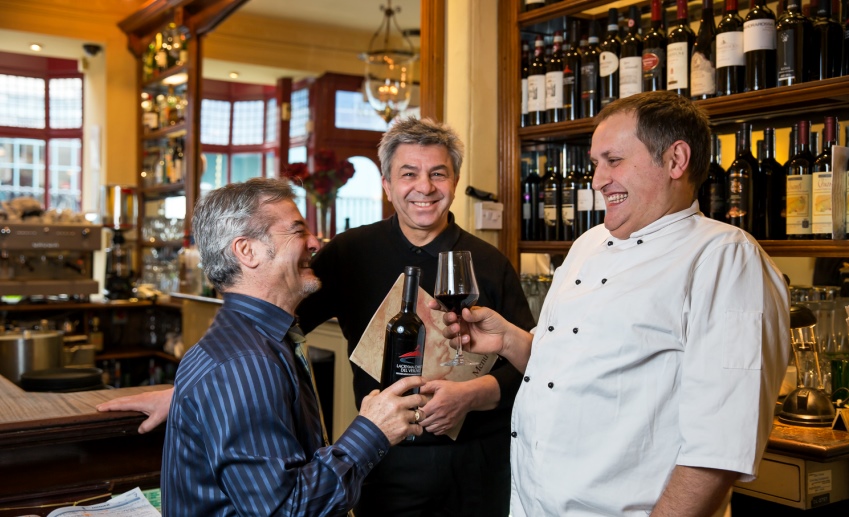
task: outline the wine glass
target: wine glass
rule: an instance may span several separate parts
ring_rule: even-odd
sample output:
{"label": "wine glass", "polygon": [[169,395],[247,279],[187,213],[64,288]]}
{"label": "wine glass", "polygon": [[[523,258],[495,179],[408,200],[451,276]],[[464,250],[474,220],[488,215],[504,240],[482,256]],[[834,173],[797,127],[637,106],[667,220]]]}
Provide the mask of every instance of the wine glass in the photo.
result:
{"label": "wine glass", "polygon": [[[434,297],[445,311],[451,311],[459,316],[463,308],[471,307],[478,299],[479,291],[474,272],[471,254],[469,251],[449,251],[439,253],[436,283],[434,291]],[[440,364],[444,366],[474,366],[478,363],[469,362],[464,359],[461,346],[457,346],[454,359]]]}

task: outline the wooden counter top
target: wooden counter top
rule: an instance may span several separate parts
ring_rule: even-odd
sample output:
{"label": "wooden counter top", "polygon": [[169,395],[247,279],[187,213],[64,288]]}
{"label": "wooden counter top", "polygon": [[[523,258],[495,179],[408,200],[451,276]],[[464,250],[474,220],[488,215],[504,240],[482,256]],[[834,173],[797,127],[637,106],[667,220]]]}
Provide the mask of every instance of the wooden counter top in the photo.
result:
{"label": "wooden counter top", "polygon": [[805,427],[788,425],[780,422],[776,417],[767,446],[767,452],[786,455],[823,462],[849,458],[849,432],[833,430],[829,427]]}

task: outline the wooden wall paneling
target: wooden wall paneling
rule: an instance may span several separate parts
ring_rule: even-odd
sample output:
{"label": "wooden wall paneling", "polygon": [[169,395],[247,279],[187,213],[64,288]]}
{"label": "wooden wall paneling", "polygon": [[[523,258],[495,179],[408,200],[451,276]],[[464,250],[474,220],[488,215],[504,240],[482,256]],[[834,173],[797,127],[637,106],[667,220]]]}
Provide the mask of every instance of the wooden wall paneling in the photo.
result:
{"label": "wooden wall paneling", "polygon": [[445,67],[445,0],[421,0],[421,51],[420,62],[421,66],[420,85],[421,104],[420,109],[422,118],[428,117],[440,121],[444,119],[444,89]]}
{"label": "wooden wall paneling", "polygon": [[519,211],[518,197],[520,192],[521,175],[517,173],[519,169],[520,153],[517,129],[519,125],[520,105],[520,91],[518,81],[520,57],[517,17],[519,10],[518,0],[499,0],[498,45],[498,83],[499,97],[502,101],[498,103],[498,154],[499,199],[504,205],[503,227],[499,241],[499,248],[518,271],[519,257],[520,222],[515,216]]}

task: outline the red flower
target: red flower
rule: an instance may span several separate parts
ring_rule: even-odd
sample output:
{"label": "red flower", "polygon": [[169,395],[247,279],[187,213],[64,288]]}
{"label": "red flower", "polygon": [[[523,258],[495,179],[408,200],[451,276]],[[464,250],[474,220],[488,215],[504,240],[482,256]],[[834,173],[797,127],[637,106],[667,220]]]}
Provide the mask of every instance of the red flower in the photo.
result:
{"label": "red flower", "polygon": [[331,150],[322,149],[315,152],[311,158],[312,170],[304,163],[298,163],[290,164],[283,175],[294,180],[302,185],[314,202],[328,204],[336,197],[336,192],[352,178],[355,172],[354,167],[348,160],[337,161],[335,153]]}

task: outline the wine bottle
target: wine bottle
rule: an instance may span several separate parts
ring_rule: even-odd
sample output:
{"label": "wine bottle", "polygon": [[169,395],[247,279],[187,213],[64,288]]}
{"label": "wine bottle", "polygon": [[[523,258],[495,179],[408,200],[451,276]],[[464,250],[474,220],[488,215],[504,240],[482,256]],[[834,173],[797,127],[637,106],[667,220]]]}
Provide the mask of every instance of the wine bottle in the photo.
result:
{"label": "wine bottle", "polygon": [[[816,157],[812,169],[813,173],[812,184],[812,238],[817,239],[831,239],[833,231],[832,216],[832,200],[831,195],[833,178],[832,151],[832,146],[837,144],[838,139],[837,134],[837,118],[833,116],[827,116],[824,121],[823,138],[823,151]],[[842,234],[837,238],[843,238]]]}
{"label": "wine bottle", "polygon": [[642,54],[643,48],[642,39],[639,33],[641,22],[640,10],[637,6],[633,5],[629,7],[628,28],[627,34],[622,41],[620,54],[619,91],[619,98],[624,98],[642,91],[643,74],[642,67]]}
{"label": "wine bottle", "polygon": [[[849,28],[843,32],[842,51],[842,75],[849,75]],[[844,23],[844,27],[849,27],[849,5],[844,4],[843,13]],[[849,131],[845,134],[849,137]]]}
{"label": "wine bottle", "polygon": [[710,162],[708,170],[708,176],[700,188],[698,197],[700,210],[707,216],[713,219],[725,222],[726,214],[725,202],[726,176],[726,172],[721,165],[721,143],[717,134],[712,134],[711,139]]}
{"label": "wine bottle", "polygon": [[[386,330],[381,380],[381,388],[385,389],[404,377],[421,376],[426,333],[426,328],[417,314],[416,310],[421,272],[420,268],[407,265],[404,269],[405,280],[403,288],[401,310],[388,321]],[[412,392],[419,391],[415,388]]]}
{"label": "wine bottle", "polygon": [[599,30],[597,21],[594,20],[590,22],[588,42],[581,50],[581,82],[582,117],[593,117],[598,114],[600,107],[600,93],[598,85],[599,81],[599,61],[598,34]]}
{"label": "wine bottle", "polygon": [[743,50],[743,20],[738,13],[738,0],[726,0],[724,14],[717,28],[716,41],[717,85],[716,95],[720,96],[736,94],[744,91],[745,85],[745,62]]}
{"label": "wine bottle", "polygon": [[550,146],[546,150],[546,173],[542,180],[541,187],[544,194],[544,216],[545,224],[543,228],[543,240],[548,241],[558,241],[563,240],[562,221],[562,178],[559,168],[559,153],[556,147]]}
{"label": "wine bottle", "polygon": [[775,15],[766,5],[766,0],[751,0],[754,4],[747,14],[744,24],[744,51],[746,74],[745,91],[761,90],[776,86],[776,44]]}
{"label": "wine bottle", "polygon": [[563,105],[563,101],[564,69],[562,59],[562,51],[563,37],[561,31],[555,31],[553,38],[553,42],[551,52],[551,56],[547,64],[547,69],[545,79],[546,92],[545,101],[547,117],[547,122],[550,123],[560,122],[566,120]]}
{"label": "wine bottle", "polygon": [[812,62],[815,57],[810,50],[816,47],[813,38],[813,26],[809,18],[801,12],[801,0],[788,0],[786,8],[779,18],[776,26],[777,48],[777,86],[786,86],[811,80]]}
{"label": "wine bottle", "polygon": [[765,238],[771,240],[781,240],[786,239],[786,172],[783,166],[775,160],[776,143],[775,138],[775,130],[771,128],[765,128],[763,137],[764,151],[759,160],[760,175],[767,177],[767,184],[766,205],[764,209],[766,217]]}
{"label": "wine bottle", "polygon": [[530,120],[528,110],[528,91],[529,63],[530,55],[528,42],[524,40],[522,42],[522,50],[520,67],[521,77],[521,114],[520,123],[521,127],[525,127],[529,126]]}
{"label": "wine bottle", "polygon": [[[593,210],[591,216],[591,226],[595,226],[604,223],[606,212],[606,204],[604,194],[600,191],[593,189]],[[588,162],[587,167],[590,184],[592,182],[594,175],[594,167],[592,162]]]}
{"label": "wine bottle", "polygon": [[690,97],[689,81],[690,77],[690,62],[695,36],[689,24],[687,4],[687,0],[677,0],[677,17],[676,26],[669,31],[666,52],[667,56],[667,89],[685,97]]}
{"label": "wine bottle", "polygon": [[619,98],[619,57],[621,50],[621,40],[619,36],[619,31],[618,20],[619,14],[617,9],[611,7],[608,11],[607,33],[604,40],[599,47],[599,87],[602,107]]}
{"label": "wine bottle", "polygon": [[572,20],[571,29],[569,33],[569,43],[563,54],[563,101],[564,119],[572,121],[581,118],[581,85],[580,81],[581,73],[581,54],[579,49],[580,27],[580,20],[576,18]]}
{"label": "wine bottle", "polygon": [[585,164],[582,168],[582,173],[578,180],[576,187],[576,207],[574,223],[574,238],[577,239],[593,226],[594,194],[592,187],[592,179],[589,168]]}
{"label": "wine bottle", "polygon": [[576,157],[579,148],[575,146],[568,146],[564,143],[563,148],[564,156],[567,158],[564,164],[564,175],[561,189],[563,233],[564,240],[569,241],[575,240],[574,229],[576,195],[576,191],[578,183],[577,168],[577,161]]}
{"label": "wine bottle", "polygon": [[808,151],[810,125],[808,121],[799,121],[795,127],[796,152],[791,157],[786,166],[787,177],[786,188],[786,205],[787,239],[810,239],[812,234],[811,212],[812,192],[812,160]]}
{"label": "wine bottle", "polygon": [[654,91],[666,89],[666,48],[667,44],[665,28],[664,11],[662,5],[662,0],[651,0],[651,27],[643,39],[642,63],[643,77],[643,91]]}
{"label": "wine bottle", "polygon": [[812,80],[836,77],[841,76],[841,54],[843,43],[843,31],[840,24],[831,19],[832,13],[832,5],[830,0],[820,0],[817,9],[816,18],[813,24],[814,36],[813,40],[818,45],[812,59]]}
{"label": "wine bottle", "polygon": [[522,160],[522,176],[523,174],[521,203],[522,215],[522,240],[531,241],[539,240],[539,223],[538,204],[540,184],[541,179],[528,161]]}
{"label": "wine bottle", "polygon": [[727,171],[726,188],[726,219],[728,223],[751,233],[753,228],[752,205],[752,178],[756,172],[753,168],[752,163],[756,163],[750,149],[751,126],[744,123],[737,132],[736,141],[736,154],[735,159]]}
{"label": "wine bottle", "polygon": [[529,123],[531,126],[540,125],[546,123],[545,88],[545,84],[546,64],[544,58],[544,40],[542,35],[537,35],[535,39],[533,56],[529,66],[528,89],[528,103]]}
{"label": "wine bottle", "polygon": [[690,75],[691,99],[698,100],[712,98],[716,93],[716,30],[713,12],[713,0],[703,0],[701,21],[692,51],[690,65]]}

